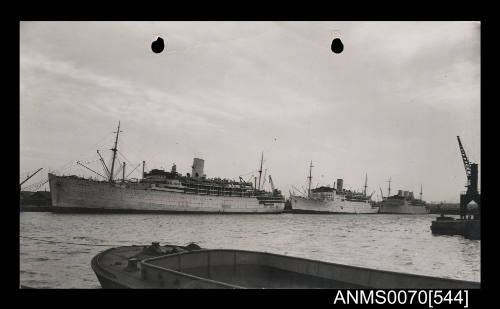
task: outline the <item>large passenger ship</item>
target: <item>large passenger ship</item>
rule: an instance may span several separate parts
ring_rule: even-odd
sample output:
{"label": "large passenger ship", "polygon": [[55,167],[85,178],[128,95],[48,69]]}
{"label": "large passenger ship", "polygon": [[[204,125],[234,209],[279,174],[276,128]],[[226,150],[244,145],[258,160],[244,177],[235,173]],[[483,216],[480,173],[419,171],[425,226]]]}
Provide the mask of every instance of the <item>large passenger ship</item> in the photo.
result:
{"label": "large passenger ship", "polygon": [[311,189],[311,183],[312,175],[311,171],[313,166],[311,161],[309,177],[309,186],[307,194],[303,196],[291,194],[290,198],[291,202],[291,213],[321,213],[344,214],[372,214],[378,212],[378,208],[371,203],[371,196],[366,196],[366,179],[365,182],[365,191],[362,193],[344,189],[343,186],[343,179],[337,179],[336,183],[336,187],[323,186]]}
{"label": "large passenger ship", "polygon": [[120,125],[118,125],[114,147],[111,167],[109,170],[101,158],[106,176],[102,181],[74,176],[60,176],[49,173],[49,182],[52,199],[52,207],[55,212],[121,213],[281,213],[284,208],[284,198],[280,191],[274,187],[271,176],[269,176],[272,192],[261,189],[262,157],[259,174],[259,187],[255,178],[255,184],[243,180],[240,176],[240,181],[216,178],[207,178],[204,172],[204,159],[194,158],[192,168],[192,172],[185,175],[178,173],[175,163],[170,171],[155,169],[146,174],[143,161],[143,178],[136,181],[127,181],[124,176],[121,180],[113,178]]}

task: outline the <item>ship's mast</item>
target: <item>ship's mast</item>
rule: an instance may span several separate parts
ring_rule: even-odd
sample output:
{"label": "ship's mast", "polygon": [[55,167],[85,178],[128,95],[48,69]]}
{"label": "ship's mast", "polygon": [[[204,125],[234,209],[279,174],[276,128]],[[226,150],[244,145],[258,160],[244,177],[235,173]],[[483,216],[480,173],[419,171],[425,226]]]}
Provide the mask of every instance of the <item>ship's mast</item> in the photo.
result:
{"label": "ship's mast", "polygon": [[420,201],[422,201],[422,193],[423,195],[422,189],[422,185],[421,183],[420,197]]}
{"label": "ship's mast", "polygon": [[389,178],[388,183],[389,183],[388,188],[388,197],[390,197],[390,193],[391,189],[390,185],[391,183],[391,178]]}
{"label": "ship's mast", "polygon": [[125,182],[125,170],[126,164],[127,163],[123,162],[122,177],[122,182]]}
{"label": "ship's mast", "polygon": [[262,173],[263,161],[263,152],[262,152],[260,165],[259,174],[258,189],[259,190],[260,190],[261,180]]}
{"label": "ship's mast", "polygon": [[267,169],[264,170],[264,175],[262,183],[262,188],[264,188],[266,181],[266,179]]}
{"label": "ship's mast", "polygon": [[365,180],[364,191],[364,195],[366,198],[367,186],[367,172],[365,175]]}
{"label": "ship's mast", "polygon": [[118,128],[119,129],[115,132],[112,133],[116,133],[115,143],[114,144],[114,148],[111,149],[113,152],[112,164],[110,173],[109,182],[113,182],[113,178],[114,166],[116,157],[117,147],[118,137],[120,132],[120,122],[119,120]]}
{"label": "ship's mast", "polygon": [[309,179],[308,188],[308,197],[310,197],[311,186],[312,176],[312,169],[313,165],[312,164],[312,160],[310,163],[310,173],[308,179]]}

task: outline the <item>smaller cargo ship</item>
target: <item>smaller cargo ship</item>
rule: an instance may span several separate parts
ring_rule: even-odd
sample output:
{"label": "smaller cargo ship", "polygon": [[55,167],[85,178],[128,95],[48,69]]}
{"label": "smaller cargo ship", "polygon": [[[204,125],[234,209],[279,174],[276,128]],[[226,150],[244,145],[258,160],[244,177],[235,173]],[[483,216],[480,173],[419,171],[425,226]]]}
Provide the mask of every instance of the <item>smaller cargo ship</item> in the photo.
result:
{"label": "smaller cargo ship", "polygon": [[295,213],[314,213],[337,214],[371,214],[378,213],[379,208],[371,203],[371,196],[366,196],[367,180],[365,177],[365,189],[362,193],[344,189],[343,186],[343,179],[337,179],[336,183],[336,187],[323,186],[311,189],[312,171],[312,163],[311,161],[309,177],[309,187],[306,196],[290,195],[291,204],[291,208],[290,212]]}
{"label": "smaller cargo ship", "polygon": [[385,214],[426,214],[430,213],[430,211],[426,204],[426,202],[422,200],[422,188],[421,190],[419,199],[415,199],[413,192],[409,191],[398,190],[398,194],[390,196],[390,179],[389,181],[389,190],[388,197],[384,198],[380,204],[380,208],[379,212]]}

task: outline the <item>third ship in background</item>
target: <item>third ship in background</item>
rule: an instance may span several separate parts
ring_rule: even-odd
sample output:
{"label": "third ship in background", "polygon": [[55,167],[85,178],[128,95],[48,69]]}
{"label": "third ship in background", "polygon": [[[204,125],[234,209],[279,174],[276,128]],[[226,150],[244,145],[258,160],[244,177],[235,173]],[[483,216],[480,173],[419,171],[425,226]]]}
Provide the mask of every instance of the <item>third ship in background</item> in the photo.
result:
{"label": "third ship in background", "polygon": [[308,195],[302,196],[291,194],[290,196],[292,213],[321,213],[344,214],[371,214],[378,213],[379,208],[372,203],[371,196],[366,196],[367,179],[365,179],[365,189],[363,193],[347,190],[343,188],[343,179],[337,179],[336,187],[323,186],[311,189],[312,172],[312,163],[311,161],[309,177],[309,186],[307,194]]}
{"label": "third ship in background", "polygon": [[430,211],[426,204],[426,202],[422,200],[422,187],[419,200],[415,198],[413,192],[409,191],[398,190],[398,194],[391,196],[390,193],[390,179],[389,181],[389,191],[388,196],[384,198],[380,203],[380,213],[389,214],[428,214]]}

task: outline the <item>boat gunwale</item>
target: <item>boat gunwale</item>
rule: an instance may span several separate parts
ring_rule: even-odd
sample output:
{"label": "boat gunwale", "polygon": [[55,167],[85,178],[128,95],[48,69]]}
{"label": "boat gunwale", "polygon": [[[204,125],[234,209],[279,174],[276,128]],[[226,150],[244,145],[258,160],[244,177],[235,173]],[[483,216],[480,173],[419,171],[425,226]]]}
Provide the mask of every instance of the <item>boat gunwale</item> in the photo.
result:
{"label": "boat gunwale", "polygon": [[[140,245],[132,245],[128,246],[115,247],[110,248],[103,251],[94,256],[91,261],[91,266],[94,271],[99,277],[99,275],[110,281],[111,281],[120,286],[128,288],[134,288],[117,281],[118,277],[114,274],[112,272],[108,271],[101,265],[100,261],[103,256],[110,253],[112,251],[120,248],[124,248],[145,247]],[[225,287],[237,289],[246,289],[246,287],[239,286],[221,282],[192,275],[186,273],[182,273],[174,270],[164,268],[151,264],[147,264],[148,267],[156,268],[165,271],[173,273],[180,276],[186,277],[200,281],[208,282]],[[160,258],[179,254],[177,253],[171,254],[159,256]],[[157,257],[147,258],[148,261]],[[197,251],[202,251],[206,249],[196,250]],[[147,259],[145,259],[139,262],[141,263]]]}
{"label": "boat gunwale", "polygon": [[109,253],[112,250],[117,248],[109,248],[97,254],[97,255],[92,258],[91,262],[91,266],[94,270],[95,271],[97,270],[108,276],[112,278],[116,278],[116,275],[110,272],[103,268],[100,264],[100,260],[104,255]]}
{"label": "boat gunwale", "polygon": [[[201,250],[197,250],[172,254],[151,258],[145,259],[140,262],[141,264],[145,264],[145,266],[153,268],[159,270],[168,272],[173,274],[203,282],[208,282],[213,284],[231,288],[236,289],[247,289],[244,287],[210,279],[193,275],[183,272],[177,271],[172,269],[166,268],[159,266],[153,264],[145,263],[146,261],[158,259],[168,257],[172,257],[181,255],[183,253],[188,253],[203,252],[210,251],[207,249],[203,249]],[[142,272],[142,267],[141,270]]]}
{"label": "boat gunwale", "polygon": [[[175,272],[177,274],[183,275],[213,282],[213,280],[195,276],[148,263],[150,261],[166,258],[172,258],[176,256],[195,254],[201,252],[206,252],[210,254],[212,252],[218,252],[249,253],[266,255],[286,258],[294,260],[299,260],[309,262],[319,263],[325,265],[338,266],[349,269],[360,270],[385,274],[400,276],[402,275],[408,277],[436,280],[440,280],[473,286],[478,286],[476,287],[470,287],[469,289],[481,289],[481,282],[472,281],[449,278],[445,278],[407,273],[369,268],[342,264],[297,257],[267,252],[233,249],[203,249],[201,250],[197,250],[186,252],[182,252],[145,259],[139,263],[162,270]],[[331,278],[329,279],[336,280]]]}

